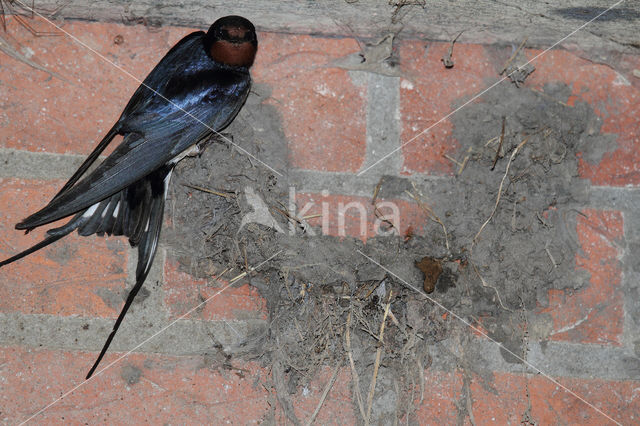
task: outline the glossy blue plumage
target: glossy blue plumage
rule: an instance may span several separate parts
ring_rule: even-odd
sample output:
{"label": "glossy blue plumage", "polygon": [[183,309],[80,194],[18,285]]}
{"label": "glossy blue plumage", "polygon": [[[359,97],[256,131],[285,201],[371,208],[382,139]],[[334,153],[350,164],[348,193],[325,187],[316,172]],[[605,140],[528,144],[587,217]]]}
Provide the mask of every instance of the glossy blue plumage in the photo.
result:
{"label": "glossy blue plumage", "polygon": [[[240,67],[230,67],[214,62],[208,55],[204,46],[205,32],[196,32],[186,37],[171,50],[155,68],[136,91],[110,134],[124,134],[124,140],[104,162],[93,172],[73,186],[70,185],[45,207],[18,224],[17,229],[31,229],[78,212],[125,188],[165,164],[188,148],[212,133],[211,129],[218,131],[227,126],[236,115],[248,95],[251,80],[247,69]],[[155,92],[146,87],[154,88]]]}
{"label": "glossy blue plumage", "polygon": [[[29,230],[71,215],[76,215],[63,226],[48,231],[45,240],[22,252],[0,263],[0,267],[7,265],[51,244],[75,230],[81,235],[126,235],[132,246],[138,246],[138,262],[136,272],[136,281],[115,324],[87,378],[92,375],[106,351],[128,309],[145,280],[156,252],[162,224],[164,205],[170,177],[175,165],[194,145],[227,126],[235,117],[244,103],[249,92],[251,80],[248,68],[253,62],[257,46],[255,30],[250,21],[237,16],[227,16],[216,21],[207,32],[195,32],[185,37],[165,55],[134,93],[117,122],[50,203],[18,224],[16,228]],[[90,167],[118,133],[123,136],[123,141],[95,170],[85,175]],[[226,63],[241,63],[246,65],[229,66],[224,63],[224,55],[215,57],[220,61],[214,61],[211,55],[212,47],[216,47],[216,53],[229,52],[233,57]]]}

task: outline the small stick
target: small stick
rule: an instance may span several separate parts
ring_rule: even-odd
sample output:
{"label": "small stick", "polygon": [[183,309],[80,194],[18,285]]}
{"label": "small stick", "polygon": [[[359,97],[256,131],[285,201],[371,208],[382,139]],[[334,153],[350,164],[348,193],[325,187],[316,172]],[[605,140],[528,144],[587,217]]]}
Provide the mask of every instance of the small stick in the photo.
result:
{"label": "small stick", "polygon": [[[442,221],[433,211],[430,207],[423,202],[421,198],[406,190],[405,191],[412,199],[418,203],[419,207],[429,215],[431,220],[441,225],[445,236],[445,243],[448,252],[450,249],[448,235],[446,227]],[[421,195],[420,191],[417,188],[414,182],[410,182],[418,195]]]}
{"label": "small stick", "polygon": [[503,116],[502,121],[502,126],[501,133],[498,146],[491,170],[492,171],[494,170],[500,154],[503,145],[505,130],[506,118],[507,117]]}
{"label": "small stick", "polygon": [[304,216],[303,215],[302,220],[306,220],[315,218],[322,217],[322,214],[314,214],[312,215]]}
{"label": "small stick", "polygon": [[425,385],[424,374],[424,368],[422,364],[419,359],[416,358],[416,362],[418,369],[420,380],[420,389],[421,395],[419,403],[421,404],[423,402],[424,398]]}
{"label": "small stick", "polygon": [[235,282],[243,278],[263,265],[267,262],[274,258],[281,253],[284,250],[280,250],[269,258],[258,265],[254,267],[249,267],[248,270],[238,275],[229,281],[230,284]]}
{"label": "small stick", "polygon": [[383,178],[381,177],[374,190],[373,196],[371,202],[371,204],[375,206],[377,198],[383,182]]}
{"label": "small stick", "polygon": [[470,147],[468,151],[469,154],[465,156],[465,157],[463,161],[458,170],[457,175],[459,175],[462,173],[468,162],[470,157],[471,147]]}
{"label": "small stick", "polygon": [[386,278],[386,274],[385,277],[384,277],[376,283],[371,288],[368,292],[363,298],[364,299],[368,299],[371,295],[380,285]]}
{"label": "small stick", "polygon": [[337,364],[334,369],[332,376],[325,388],[318,404],[314,412],[309,420],[305,425],[309,426],[313,423],[321,408],[329,392],[336,380],[339,369],[339,364]]}
{"label": "small stick", "polygon": [[502,308],[508,311],[512,311],[512,310],[506,307],[503,303],[501,299],[500,295],[496,287],[490,285],[487,283],[479,272],[476,266],[473,262],[470,262],[473,268],[477,275],[480,279],[483,287],[493,289],[495,292],[499,302]]}
{"label": "small stick", "polygon": [[541,90],[539,89],[534,88],[530,89],[549,99],[555,102],[564,106],[568,106],[568,104],[564,102],[560,101],[545,93]]}
{"label": "small stick", "polygon": [[458,166],[462,166],[462,163],[461,163],[447,154],[442,155],[447,159],[454,163]]}
{"label": "small stick", "polygon": [[279,208],[274,206],[270,206],[271,209],[281,214],[286,218],[299,224],[302,224],[302,220],[294,216],[293,216],[288,212]]}
{"label": "small stick", "polygon": [[499,137],[496,137],[492,138],[485,143],[484,147],[487,147],[495,141],[499,139]]}
{"label": "small stick", "polygon": [[[466,166],[469,160],[470,156],[472,152],[472,147],[469,147],[467,151],[467,155],[465,157],[462,162],[460,162],[450,156],[446,154],[442,155],[447,159],[450,160],[458,166],[458,170],[455,174],[460,175]],[[487,144],[491,142],[491,141],[487,143]]]}
{"label": "small stick", "polygon": [[182,185],[189,188],[203,192],[212,194],[220,196],[228,199],[230,198],[234,198],[232,195],[223,193],[206,188],[194,185],[188,184],[183,183]]}
{"label": "small stick", "polygon": [[454,65],[452,58],[454,44],[460,36],[464,31],[463,29],[450,43],[450,44],[449,48],[447,52],[441,59],[445,67],[445,68],[449,69],[453,67]]}
{"label": "small stick", "polygon": [[374,213],[377,218],[383,222],[387,224],[392,228],[396,228],[399,234],[399,232],[393,223],[383,215],[382,214],[378,208],[377,205],[374,204]]}
{"label": "small stick", "polygon": [[353,377],[355,389],[356,398],[358,405],[362,417],[366,422],[366,415],[363,404],[361,392],[360,393],[359,377],[355,365],[352,354],[351,347],[350,328],[351,324],[352,312],[353,307],[351,307],[347,319],[345,336],[347,352]]}
{"label": "small stick", "polygon": [[44,72],[65,82],[71,84],[75,84],[59,74],[55,72],[50,70],[42,65],[27,57],[21,53],[10,44],[5,37],[10,37],[6,33],[4,37],[0,37],[0,50],[9,56],[18,61],[22,62],[35,69]]}
{"label": "small stick", "polygon": [[491,220],[495,214],[501,198],[502,189],[507,176],[511,164],[513,160],[519,151],[527,142],[532,135],[529,135],[515,148],[510,157],[506,167],[505,173],[502,178],[501,182],[498,189],[498,193],[495,204],[493,210],[491,214],[483,224],[476,235],[473,239],[473,244],[477,243],[478,238],[486,226]]}
{"label": "small stick", "polygon": [[540,223],[546,227],[553,227],[547,223],[540,214],[540,213],[536,211],[536,216]]}
{"label": "small stick", "polygon": [[557,264],[548,247],[549,247],[550,241],[547,241],[545,248],[544,248],[550,260],[553,265],[553,269],[557,268],[558,264]]}
{"label": "small stick", "polygon": [[383,317],[380,328],[379,340],[379,344],[376,355],[372,380],[370,386],[368,397],[367,408],[367,415],[365,419],[365,425],[370,425],[370,417],[377,378],[383,347],[383,339],[386,319],[388,315],[390,307],[390,303],[392,295],[392,291],[390,290],[388,299]]}
{"label": "small stick", "polygon": [[245,270],[247,270],[249,269],[248,262],[247,258],[246,245],[243,245],[243,249],[245,264]]}
{"label": "small stick", "polygon": [[389,316],[390,318],[397,327],[399,328],[401,327],[399,322],[397,318],[395,316],[391,310],[389,310]]}
{"label": "small stick", "polygon": [[502,70],[499,74],[500,75],[501,75],[506,71],[508,67],[515,58],[520,51],[521,50],[528,39],[528,37],[525,37],[525,38],[513,54],[506,62]]}

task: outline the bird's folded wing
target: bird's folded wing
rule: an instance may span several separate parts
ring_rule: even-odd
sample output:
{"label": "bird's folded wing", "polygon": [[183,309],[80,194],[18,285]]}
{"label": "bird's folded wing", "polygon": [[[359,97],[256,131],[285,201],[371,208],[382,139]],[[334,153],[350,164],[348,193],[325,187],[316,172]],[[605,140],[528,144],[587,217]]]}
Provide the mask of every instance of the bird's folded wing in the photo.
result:
{"label": "bird's folded wing", "polygon": [[165,164],[209,133],[206,127],[185,117],[183,112],[177,111],[173,117],[166,117],[154,128],[150,128],[146,135],[128,134],[120,145],[92,172],[80,181],[55,198],[44,208],[25,219],[16,226],[17,229],[32,229],[86,209],[122,190]]}
{"label": "bird's folded wing", "polygon": [[180,67],[184,67],[193,51],[201,48],[205,32],[199,31],[190,34],[185,37],[170,50],[154,68],[136,90],[125,107],[119,119],[112,128],[63,187],[54,198],[58,197],[77,182],[97,159],[123,126],[128,128],[127,123],[131,117],[144,115],[145,111],[157,101],[158,93],[164,90],[169,80],[178,72]]}

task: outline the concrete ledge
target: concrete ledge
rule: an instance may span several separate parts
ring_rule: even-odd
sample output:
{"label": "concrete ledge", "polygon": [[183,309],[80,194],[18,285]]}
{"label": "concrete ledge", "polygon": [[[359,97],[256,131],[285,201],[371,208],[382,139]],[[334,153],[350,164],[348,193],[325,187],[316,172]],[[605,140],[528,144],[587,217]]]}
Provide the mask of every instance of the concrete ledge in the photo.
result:
{"label": "concrete ledge", "polygon": [[518,42],[528,36],[528,46],[550,46],[616,3],[615,8],[567,41],[584,49],[596,47],[620,50],[637,50],[640,46],[633,29],[637,28],[640,15],[637,3],[593,0],[557,3],[517,1],[503,2],[481,2],[465,0],[433,2],[417,1],[412,5],[396,6],[404,2],[383,0],[357,1],[331,0],[313,1],[264,1],[240,0],[233,2],[195,0],[185,3],[143,0],[133,3],[123,0],[99,0],[94,2],[57,0],[38,1],[38,10],[47,15],[54,11],[57,18],[140,23],[151,26],[178,25],[205,29],[218,17],[229,14],[240,14],[252,20],[260,30],[281,32],[355,35],[375,38],[402,27],[402,37],[418,37],[433,40],[451,40],[459,31],[465,30],[459,42],[502,43]]}

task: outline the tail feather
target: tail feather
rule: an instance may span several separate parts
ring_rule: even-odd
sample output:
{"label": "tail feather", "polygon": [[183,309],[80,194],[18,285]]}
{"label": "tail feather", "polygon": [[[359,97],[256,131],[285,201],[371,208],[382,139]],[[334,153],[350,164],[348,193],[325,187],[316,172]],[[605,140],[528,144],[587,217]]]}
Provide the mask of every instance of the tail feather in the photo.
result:
{"label": "tail feather", "polygon": [[5,260],[0,262],[0,268],[23,258],[57,241],[70,233],[86,222],[87,218],[85,218],[80,214],[78,214],[66,224],[64,226],[47,231],[47,237],[43,240],[28,249],[21,252]]}
{"label": "tail feather", "polygon": [[[167,167],[154,172],[146,182],[140,182],[148,191],[148,197],[143,197],[143,200],[149,199],[148,203],[143,201],[131,211],[140,210],[140,212],[135,212],[134,216],[139,217],[139,223],[133,227],[143,229],[138,246],[138,259],[136,273],[136,283],[129,293],[122,309],[94,364],[87,374],[86,379],[90,378],[94,373],[108,349],[130,307],[143,284],[148,274],[157,250],[157,245],[161,230],[164,211],[164,204],[172,167]],[[158,183],[162,184],[161,188]]]}
{"label": "tail feather", "polygon": [[58,235],[51,235],[47,236],[44,240],[36,244],[28,249],[9,258],[5,260],[0,262],[0,267],[7,265],[14,262],[47,246],[55,242],[65,236],[67,234],[62,234]]}
{"label": "tail feather", "polygon": [[4,266],[20,259],[55,242],[75,230],[82,236],[94,234],[121,235],[128,235],[130,244],[138,247],[138,259],[136,271],[136,283],[129,293],[122,309],[96,361],[86,377],[91,377],[108,349],[127,312],[145,281],[156,253],[163,219],[164,205],[173,165],[168,165],[157,170],[117,193],[79,212],[65,225],[47,231],[47,237],[36,245],[0,263],[0,267]]}
{"label": "tail feather", "polygon": [[99,203],[90,217],[82,226],[78,227],[78,234],[82,236],[88,236],[94,234],[102,220],[102,215],[106,208],[110,200],[111,199],[105,199]]}
{"label": "tail feather", "polygon": [[113,225],[117,217],[116,207],[119,211],[119,204],[121,197],[121,192],[113,195],[110,199],[109,203],[103,213],[102,219],[96,231],[97,235],[101,236],[105,234],[109,235],[113,235]]}
{"label": "tail feather", "polygon": [[124,196],[124,191],[118,194],[120,195],[119,202],[115,208],[118,209],[118,213],[115,218],[113,223],[113,227],[112,234],[113,235],[119,236],[124,234],[124,229],[123,225],[124,217],[126,214],[127,209],[127,205],[126,200]]}

